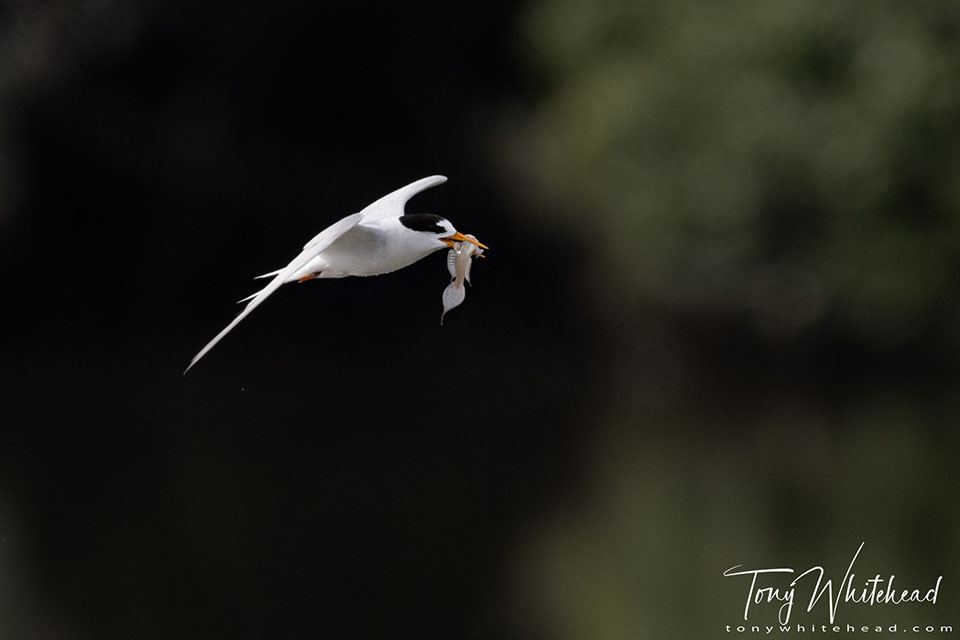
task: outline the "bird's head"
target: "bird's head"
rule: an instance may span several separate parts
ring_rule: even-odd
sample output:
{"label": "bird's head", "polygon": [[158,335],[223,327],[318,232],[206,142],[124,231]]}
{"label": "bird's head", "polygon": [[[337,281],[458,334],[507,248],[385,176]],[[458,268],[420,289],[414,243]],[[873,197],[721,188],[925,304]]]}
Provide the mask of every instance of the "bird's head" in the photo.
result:
{"label": "bird's head", "polygon": [[484,249],[489,249],[486,245],[457,231],[449,220],[434,214],[408,214],[400,217],[400,222],[405,228],[424,235],[432,242],[436,242],[436,248],[453,247],[455,242],[468,242],[476,245]]}

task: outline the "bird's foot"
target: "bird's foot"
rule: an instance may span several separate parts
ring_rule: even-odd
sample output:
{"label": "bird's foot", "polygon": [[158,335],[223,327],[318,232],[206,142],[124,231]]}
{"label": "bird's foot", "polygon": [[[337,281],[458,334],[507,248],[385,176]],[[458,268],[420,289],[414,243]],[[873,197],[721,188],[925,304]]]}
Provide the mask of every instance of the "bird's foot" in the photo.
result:
{"label": "bird's foot", "polygon": [[323,271],[317,271],[310,274],[299,279],[298,282],[301,283],[308,281],[315,278],[319,277],[322,272]]}

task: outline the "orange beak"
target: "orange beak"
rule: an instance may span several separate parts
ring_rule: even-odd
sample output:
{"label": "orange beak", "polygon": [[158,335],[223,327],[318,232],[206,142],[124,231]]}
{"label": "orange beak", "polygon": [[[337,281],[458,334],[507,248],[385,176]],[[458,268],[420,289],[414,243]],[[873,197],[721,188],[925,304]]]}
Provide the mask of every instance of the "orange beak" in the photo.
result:
{"label": "orange beak", "polygon": [[468,237],[458,231],[457,233],[451,236],[440,238],[444,243],[453,248],[455,242],[469,242],[483,249],[490,249],[487,246],[472,238]]}

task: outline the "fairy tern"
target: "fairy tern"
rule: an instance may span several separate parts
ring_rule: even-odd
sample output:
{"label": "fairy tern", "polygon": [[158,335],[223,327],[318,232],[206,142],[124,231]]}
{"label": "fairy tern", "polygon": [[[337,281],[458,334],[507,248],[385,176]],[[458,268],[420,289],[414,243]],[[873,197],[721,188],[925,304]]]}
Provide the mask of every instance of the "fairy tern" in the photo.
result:
{"label": "fairy tern", "polygon": [[440,249],[451,248],[458,242],[468,242],[483,248],[488,248],[472,237],[459,233],[447,219],[435,214],[405,214],[405,205],[410,198],[420,192],[445,182],[446,176],[436,175],[418,180],[379,199],[359,212],[345,217],[322,231],[307,243],[299,255],[284,268],[256,277],[272,279],[263,289],[240,301],[247,303],[243,311],[193,357],[184,375],[228,333],[258,306],[284,284],[320,278],[335,278],[382,275],[403,268]]}

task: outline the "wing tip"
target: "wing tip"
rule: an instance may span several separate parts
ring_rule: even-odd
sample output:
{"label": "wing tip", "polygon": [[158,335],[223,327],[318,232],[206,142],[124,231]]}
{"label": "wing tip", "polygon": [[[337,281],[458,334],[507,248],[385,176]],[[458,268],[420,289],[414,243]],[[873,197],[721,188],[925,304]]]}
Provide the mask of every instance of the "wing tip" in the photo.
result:
{"label": "wing tip", "polygon": [[189,371],[194,367],[201,358],[203,354],[199,354],[193,358],[185,369],[182,373],[182,376],[186,376]]}

